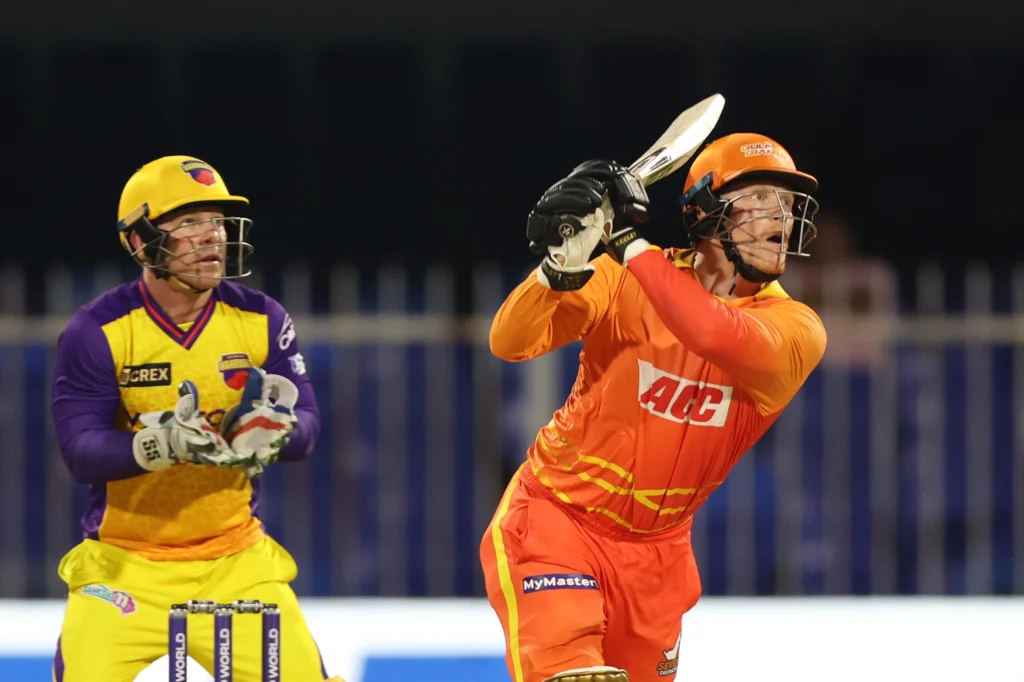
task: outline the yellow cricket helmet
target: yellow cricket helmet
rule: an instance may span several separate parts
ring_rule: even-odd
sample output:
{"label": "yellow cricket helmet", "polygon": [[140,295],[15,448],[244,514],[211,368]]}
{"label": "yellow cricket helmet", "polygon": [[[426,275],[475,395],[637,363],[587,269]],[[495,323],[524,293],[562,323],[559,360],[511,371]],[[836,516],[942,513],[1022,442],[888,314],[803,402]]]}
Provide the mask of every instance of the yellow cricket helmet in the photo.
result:
{"label": "yellow cricket helmet", "polygon": [[[234,264],[238,269],[232,274],[224,273],[223,278],[243,277],[249,274],[244,265],[244,258],[254,250],[245,240],[252,219],[243,216],[250,202],[246,197],[230,193],[222,177],[210,164],[191,156],[166,156],[147,163],[133,174],[123,189],[118,206],[118,233],[122,245],[140,265],[154,270],[159,277],[170,277],[163,260],[171,254],[164,247],[164,242],[170,233],[156,226],[159,219],[179,210],[199,206],[218,206],[226,216],[220,220],[224,226],[233,225],[238,227],[238,239],[223,242],[229,251],[236,251],[225,265]],[[143,246],[135,248],[131,242],[132,232],[140,237]]]}

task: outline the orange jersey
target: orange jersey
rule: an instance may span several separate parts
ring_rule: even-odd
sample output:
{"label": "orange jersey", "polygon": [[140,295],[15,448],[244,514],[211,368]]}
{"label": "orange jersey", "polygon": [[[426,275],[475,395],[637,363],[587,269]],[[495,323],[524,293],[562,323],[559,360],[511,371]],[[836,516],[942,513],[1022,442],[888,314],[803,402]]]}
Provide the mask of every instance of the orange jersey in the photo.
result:
{"label": "orange jersey", "polygon": [[724,301],[703,290],[692,269],[692,253],[669,262],[660,250],[654,249],[631,260],[628,271],[605,254],[592,262],[597,272],[582,289],[570,292],[552,292],[531,275],[512,292],[496,314],[489,335],[493,354],[510,362],[534,358],[573,341],[584,340],[577,379],[568,398],[528,449],[528,475],[564,503],[585,511],[601,526],[637,534],[657,533],[686,523],[742,456],[774,422],[821,359],[827,342],[824,327],[812,309],[788,296],[777,282],[767,284],[756,296]]}

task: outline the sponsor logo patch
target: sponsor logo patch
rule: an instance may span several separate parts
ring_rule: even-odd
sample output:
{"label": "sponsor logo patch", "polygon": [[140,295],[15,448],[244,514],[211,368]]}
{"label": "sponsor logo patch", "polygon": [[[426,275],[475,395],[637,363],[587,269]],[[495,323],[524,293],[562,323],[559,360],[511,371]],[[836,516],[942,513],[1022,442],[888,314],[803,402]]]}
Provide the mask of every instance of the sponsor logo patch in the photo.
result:
{"label": "sponsor logo patch", "polygon": [[140,365],[126,366],[121,370],[119,385],[126,388],[138,388],[167,386],[171,385],[171,362],[163,363],[149,363]]}
{"label": "sponsor logo patch", "polygon": [[598,582],[593,576],[576,573],[567,573],[565,574],[546,574],[530,576],[523,579],[523,593],[527,594],[554,589],[574,589],[599,590]]}
{"label": "sponsor logo patch", "polygon": [[122,616],[130,615],[136,612],[137,608],[136,604],[132,596],[126,592],[110,589],[108,586],[99,584],[86,585],[82,589],[82,594],[100,599],[109,603],[115,607],[121,612]]}

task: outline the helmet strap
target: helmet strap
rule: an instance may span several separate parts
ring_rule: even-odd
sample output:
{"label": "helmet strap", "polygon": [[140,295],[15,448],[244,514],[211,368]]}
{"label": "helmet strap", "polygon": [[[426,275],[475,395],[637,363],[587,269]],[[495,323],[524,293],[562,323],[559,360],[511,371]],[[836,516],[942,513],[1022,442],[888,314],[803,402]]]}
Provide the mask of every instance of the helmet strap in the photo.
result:
{"label": "helmet strap", "polygon": [[213,287],[209,289],[197,289],[186,283],[183,280],[176,276],[170,275],[165,275],[164,277],[172,288],[183,293],[189,293],[197,295],[210,291]]}
{"label": "helmet strap", "polygon": [[143,265],[146,269],[153,273],[156,278],[167,281],[171,288],[181,293],[186,293],[198,295],[210,290],[211,289],[198,289],[188,284],[163,266],[157,265]]}
{"label": "helmet strap", "polygon": [[724,252],[728,260],[733,263],[735,270],[730,295],[736,284],[736,274],[742,277],[747,281],[755,283],[768,283],[776,280],[780,277],[782,273],[773,274],[764,272],[756,268],[744,261],[735,243],[730,240],[721,240]]}

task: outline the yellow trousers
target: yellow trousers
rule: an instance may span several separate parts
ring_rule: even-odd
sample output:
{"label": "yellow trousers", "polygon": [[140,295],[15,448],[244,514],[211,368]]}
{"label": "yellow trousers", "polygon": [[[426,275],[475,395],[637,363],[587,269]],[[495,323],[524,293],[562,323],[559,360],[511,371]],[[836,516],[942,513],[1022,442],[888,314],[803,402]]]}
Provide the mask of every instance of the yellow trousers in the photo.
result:
{"label": "yellow trousers", "polygon": [[[280,677],[288,682],[323,682],[327,677],[321,658],[289,583],[297,576],[297,566],[288,552],[274,540],[268,537],[256,545],[231,556],[205,561],[154,562],[109,544],[86,539],[62,559],[58,572],[68,586],[69,595],[53,670],[55,682],[132,682],[143,669],[168,652],[169,606],[196,598],[230,603],[236,600],[257,600],[277,604],[281,612]],[[262,627],[260,615],[235,615],[233,621],[234,682],[261,682]],[[188,655],[213,674],[214,645],[213,615],[188,615]]]}

